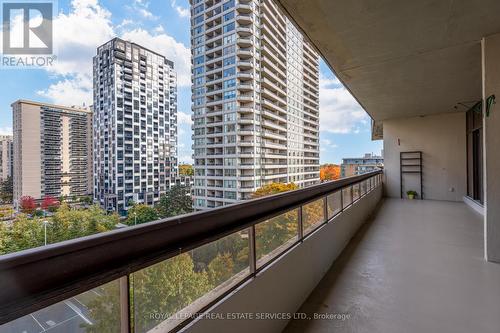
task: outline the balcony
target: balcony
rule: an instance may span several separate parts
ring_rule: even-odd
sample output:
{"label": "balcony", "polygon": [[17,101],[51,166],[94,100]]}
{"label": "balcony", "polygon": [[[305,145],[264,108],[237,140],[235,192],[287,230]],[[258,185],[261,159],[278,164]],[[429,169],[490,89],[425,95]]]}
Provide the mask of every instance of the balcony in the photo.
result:
{"label": "balcony", "polygon": [[434,201],[386,199],[372,220],[363,226],[298,311],[309,315],[333,313],[351,315],[349,320],[298,320],[290,322],[284,332],[396,332],[497,332],[500,326],[498,311],[500,307],[500,266],[483,261],[483,231],[482,218],[463,203]]}
{"label": "balcony", "polygon": [[[0,257],[0,281],[4,287],[0,292],[0,321],[7,324],[0,326],[0,332],[56,330],[63,332],[85,332],[87,328],[116,332],[146,332],[152,329],[159,332],[167,332],[191,325],[200,325],[203,332],[220,331],[202,326],[212,324],[195,316],[208,311],[211,307],[229,305],[237,311],[239,306],[257,301],[248,298],[247,293],[261,294],[267,288],[273,288],[278,293],[291,291],[268,283],[271,274],[283,274],[290,267],[285,263],[302,258],[313,264],[303,254],[322,249],[320,244],[334,244],[340,249],[379,201],[382,191],[381,173],[377,171],[372,173],[219,208],[211,211],[195,213],[23,251]],[[305,288],[311,288],[310,282],[321,277],[316,270],[298,290],[304,295]],[[223,200],[211,203],[214,207],[231,200],[221,199],[233,192],[214,191],[214,197]],[[317,269],[330,260],[334,252],[326,254],[318,263]],[[284,226],[288,231],[278,237],[268,238],[270,232],[276,236]],[[203,263],[207,255],[216,258],[207,266]],[[167,279],[152,285],[151,280],[162,276]],[[331,242],[332,231],[340,241]],[[177,283],[183,284],[181,294],[176,292],[180,286],[175,287]],[[176,281],[179,272],[187,275]],[[300,306],[296,299],[291,305]],[[221,319],[217,325],[228,323]]]}

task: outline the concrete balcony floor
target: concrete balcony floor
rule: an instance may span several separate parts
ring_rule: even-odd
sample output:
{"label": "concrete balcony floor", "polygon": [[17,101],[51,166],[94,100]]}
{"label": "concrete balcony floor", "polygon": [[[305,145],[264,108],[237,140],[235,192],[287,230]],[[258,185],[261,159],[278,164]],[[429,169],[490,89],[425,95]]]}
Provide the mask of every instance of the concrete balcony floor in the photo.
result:
{"label": "concrete balcony floor", "polygon": [[314,313],[341,313],[349,315],[349,319],[296,320],[289,323],[284,332],[378,332],[382,333],[401,332],[476,332],[500,333],[500,265],[483,261],[483,219],[462,203],[435,201],[385,199],[377,213],[357,234],[303,305],[299,311],[308,313],[311,318]]}

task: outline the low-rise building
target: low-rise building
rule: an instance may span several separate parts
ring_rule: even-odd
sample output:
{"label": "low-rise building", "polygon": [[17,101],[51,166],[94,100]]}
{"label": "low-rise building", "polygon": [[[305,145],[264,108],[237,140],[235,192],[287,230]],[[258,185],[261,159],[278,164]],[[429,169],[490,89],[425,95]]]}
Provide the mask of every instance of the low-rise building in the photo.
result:
{"label": "low-rise building", "polygon": [[349,158],[343,158],[341,166],[341,178],[346,177],[363,174],[378,169],[383,168],[383,163],[384,161],[382,156],[378,156],[368,153],[363,156],[365,157]]}

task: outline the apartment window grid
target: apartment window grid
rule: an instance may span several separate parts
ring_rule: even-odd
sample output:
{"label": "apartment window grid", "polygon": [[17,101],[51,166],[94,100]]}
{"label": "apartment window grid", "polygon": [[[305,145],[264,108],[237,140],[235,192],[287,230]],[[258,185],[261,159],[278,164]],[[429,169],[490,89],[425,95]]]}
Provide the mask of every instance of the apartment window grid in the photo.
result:
{"label": "apartment window grid", "polygon": [[130,205],[130,201],[153,205],[171,185],[177,173],[177,108],[176,75],[173,68],[173,63],[156,53],[133,43],[116,38],[100,47],[94,60],[94,101],[96,108],[94,115],[95,148],[94,153],[94,171],[96,175],[94,190],[94,197],[107,209],[125,214]]}
{"label": "apartment window grid", "polygon": [[[313,90],[318,88],[318,55],[311,50],[309,59],[304,56],[305,42],[299,32],[271,1],[242,0],[238,1],[229,0],[217,3],[210,1],[193,1],[191,7],[192,14],[193,94],[193,125],[195,177],[194,205],[196,210],[217,207],[249,198],[256,189],[268,183],[296,181],[302,187],[319,181],[319,155],[317,122],[318,106],[309,106],[316,116],[309,117],[316,131],[305,132],[303,123],[304,111],[303,91],[304,61],[312,68],[309,79]],[[304,138],[307,133],[315,144],[304,145]],[[305,158],[305,148],[311,151]]]}

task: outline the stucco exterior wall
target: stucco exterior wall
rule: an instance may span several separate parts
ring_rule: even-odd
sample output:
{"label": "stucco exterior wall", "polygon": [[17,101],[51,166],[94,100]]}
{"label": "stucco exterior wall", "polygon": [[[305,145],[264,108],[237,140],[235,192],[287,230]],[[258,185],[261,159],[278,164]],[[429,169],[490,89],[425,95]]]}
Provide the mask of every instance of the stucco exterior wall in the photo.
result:
{"label": "stucco exterior wall", "polygon": [[[466,141],[465,112],[457,113],[436,115],[388,120],[384,121],[384,150],[385,188],[387,197],[400,198],[400,151],[423,151],[423,185],[424,199],[456,201],[462,201],[466,191]],[[415,190],[420,193],[419,174],[404,174],[404,195],[407,190]]]}

